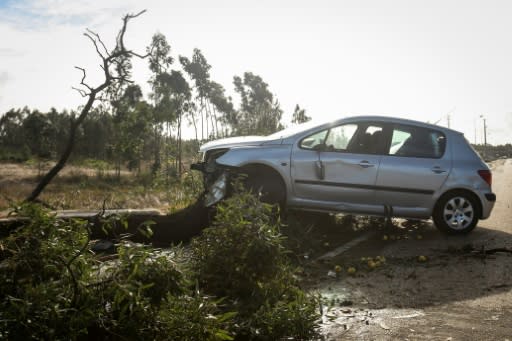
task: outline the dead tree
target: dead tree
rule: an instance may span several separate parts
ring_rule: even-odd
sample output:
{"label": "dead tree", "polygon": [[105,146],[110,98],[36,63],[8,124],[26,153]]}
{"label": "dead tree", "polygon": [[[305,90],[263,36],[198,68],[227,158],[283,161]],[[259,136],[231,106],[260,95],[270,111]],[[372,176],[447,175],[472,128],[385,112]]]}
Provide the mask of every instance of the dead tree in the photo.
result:
{"label": "dead tree", "polygon": [[88,29],[84,34],[92,43],[102,62],[100,66],[104,72],[104,81],[99,85],[95,87],[90,86],[85,82],[86,76],[86,69],[79,67],[74,67],[82,72],[82,78],[80,84],[80,88],[72,88],[79,92],[87,101],[77,118],[72,118],[68,142],[60,158],[53,168],[48,171],[38,184],[30,195],[25,200],[29,202],[34,202],[45,188],[62,169],[65,165],[74,148],[76,134],[78,129],[90,111],[99,94],[110,86],[116,82],[131,82],[129,79],[129,70],[126,68],[125,61],[134,56],[140,58],[146,58],[149,54],[141,55],[125,48],[124,39],[128,22],[144,13],[144,10],[136,14],[128,14],[123,17],[123,25],[116,39],[116,45],[114,49],[109,52],[98,34]]}

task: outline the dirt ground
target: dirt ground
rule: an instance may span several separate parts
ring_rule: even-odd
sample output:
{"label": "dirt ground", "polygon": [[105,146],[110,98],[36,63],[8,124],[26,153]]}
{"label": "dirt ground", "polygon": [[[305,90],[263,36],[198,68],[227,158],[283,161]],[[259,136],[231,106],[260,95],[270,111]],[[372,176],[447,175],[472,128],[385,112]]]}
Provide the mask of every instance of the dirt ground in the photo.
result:
{"label": "dirt ground", "polygon": [[[496,248],[512,248],[512,159],[493,162],[493,189],[498,199],[491,217],[480,222],[475,230],[467,236],[446,236],[437,231],[431,222],[414,224],[402,222],[405,226],[401,226],[399,221],[395,226],[381,229],[364,229],[358,232],[347,231],[348,238],[336,242],[330,249],[340,248],[343,252],[336,256],[315,260],[306,276],[310,276],[311,289],[318,292],[324,297],[323,322],[322,329],[326,340],[512,340],[512,254],[508,252],[497,252]],[[352,266],[356,272],[350,276],[347,271]]]}

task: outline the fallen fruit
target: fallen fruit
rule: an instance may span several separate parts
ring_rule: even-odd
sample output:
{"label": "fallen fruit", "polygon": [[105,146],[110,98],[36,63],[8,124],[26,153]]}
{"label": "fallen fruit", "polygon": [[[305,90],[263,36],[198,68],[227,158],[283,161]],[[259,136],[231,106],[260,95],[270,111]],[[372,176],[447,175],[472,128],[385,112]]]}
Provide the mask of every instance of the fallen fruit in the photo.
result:
{"label": "fallen fruit", "polygon": [[376,262],[372,261],[374,260],[369,260],[367,264],[370,269],[374,269],[377,265]]}
{"label": "fallen fruit", "polygon": [[425,262],[427,261],[427,257],[425,256],[422,255],[418,256],[418,261],[421,262]]}
{"label": "fallen fruit", "polygon": [[382,238],[382,240],[386,241],[390,238],[386,235],[384,235]]}
{"label": "fallen fruit", "polygon": [[335,272],[339,273],[340,272],[342,271],[342,267],[340,265],[336,265],[335,268]]}
{"label": "fallen fruit", "polygon": [[356,268],[354,267],[350,267],[347,269],[347,273],[351,275],[352,275],[356,273]]}

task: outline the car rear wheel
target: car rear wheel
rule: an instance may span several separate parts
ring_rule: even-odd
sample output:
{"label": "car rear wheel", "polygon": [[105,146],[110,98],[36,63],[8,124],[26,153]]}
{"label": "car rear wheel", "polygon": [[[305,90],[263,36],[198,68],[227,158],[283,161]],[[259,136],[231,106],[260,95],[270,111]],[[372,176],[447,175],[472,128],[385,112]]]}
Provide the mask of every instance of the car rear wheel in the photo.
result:
{"label": "car rear wheel", "polygon": [[473,230],[476,226],[478,222],[479,212],[479,208],[477,200],[471,193],[464,191],[452,191],[442,196],[437,203],[434,210],[433,219],[437,228],[443,232],[451,234],[464,234]]}

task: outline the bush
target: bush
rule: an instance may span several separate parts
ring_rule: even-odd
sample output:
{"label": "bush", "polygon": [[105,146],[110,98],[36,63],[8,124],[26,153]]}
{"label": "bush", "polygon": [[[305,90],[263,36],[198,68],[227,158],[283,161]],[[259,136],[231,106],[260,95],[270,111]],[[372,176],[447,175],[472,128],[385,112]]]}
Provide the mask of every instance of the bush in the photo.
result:
{"label": "bush", "polygon": [[118,259],[108,262],[100,262],[100,258],[89,250],[89,230],[86,221],[74,220],[65,221],[58,219],[36,206],[24,205],[17,210],[19,214],[29,218],[26,223],[0,242],[0,338],[11,340],[62,340],[79,339],[112,340],[123,339],[134,340],[147,339],[170,340],[230,340],[229,334],[225,329],[230,326],[230,314],[220,312],[216,300],[191,289],[189,277],[168,254],[141,245],[125,242],[118,245]]}
{"label": "bush", "polygon": [[[88,222],[80,220],[64,220],[56,218],[38,206],[24,205],[17,209],[17,213],[28,218],[25,224],[0,241],[0,339],[71,340],[82,339],[107,340],[232,340],[232,334],[238,340],[312,339],[317,337],[318,306],[316,298],[303,292],[299,287],[280,232],[279,220],[272,207],[260,202],[252,194],[240,193],[228,199],[219,207],[213,226],[192,242],[189,257],[180,257],[183,251],[179,248],[163,251],[126,241],[116,244],[117,255],[109,256],[107,261],[90,250],[90,234]],[[111,219],[106,219],[103,224],[112,225]]]}
{"label": "bush", "polygon": [[229,198],[218,206],[213,226],[204,230],[202,235],[192,241],[192,253],[194,258],[192,268],[200,287],[208,294],[225,298],[225,309],[239,312],[235,317],[237,327],[236,339],[276,340],[285,338],[302,339],[310,339],[317,336],[318,307],[316,298],[303,292],[299,287],[292,268],[288,260],[288,252],[283,245],[284,238],[281,234],[279,220],[273,207],[260,202],[255,196],[249,193],[241,192]]}
{"label": "bush", "polygon": [[1,241],[0,290],[0,337],[7,339],[56,339],[75,338],[86,332],[86,327],[94,317],[89,307],[93,305],[92,298],[87,294],[88,288],[83,284],[92,281],[92,255],[84,251],[88,243],[88,234],[86,222],[76,220],[65,222],[54,218],[37,206],[24,205],[18,209],[18,213],[29,218],[28,222],[6,238]]}

